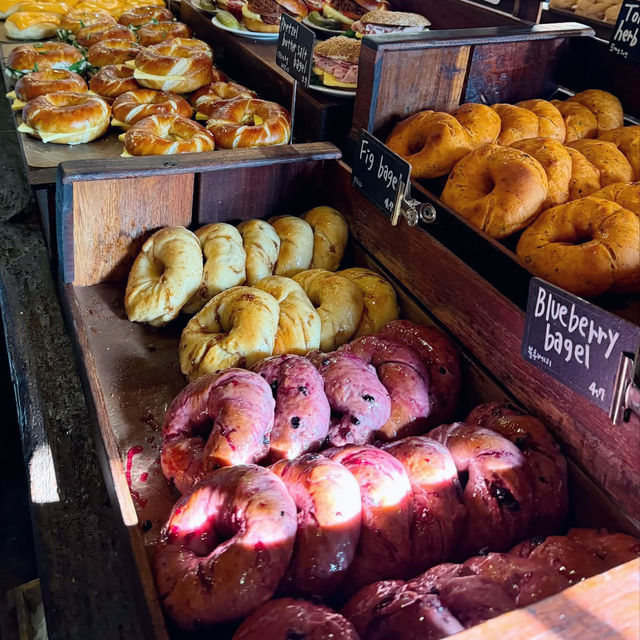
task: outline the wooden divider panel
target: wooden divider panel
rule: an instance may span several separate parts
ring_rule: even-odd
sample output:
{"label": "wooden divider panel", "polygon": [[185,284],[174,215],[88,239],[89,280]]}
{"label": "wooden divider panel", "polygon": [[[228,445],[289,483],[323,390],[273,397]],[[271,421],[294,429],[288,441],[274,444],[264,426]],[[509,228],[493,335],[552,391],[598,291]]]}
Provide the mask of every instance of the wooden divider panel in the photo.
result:
{"label": "wooden divider panel", "polygon": [[125,278],[132,262],[149,232],[163,226],[180,225],[186,226],[191,224],[194,183],[194,173],[142,178],[98,180],[77,182],[73,184],[72,227],[73,283],[78,286],[86,286]]}

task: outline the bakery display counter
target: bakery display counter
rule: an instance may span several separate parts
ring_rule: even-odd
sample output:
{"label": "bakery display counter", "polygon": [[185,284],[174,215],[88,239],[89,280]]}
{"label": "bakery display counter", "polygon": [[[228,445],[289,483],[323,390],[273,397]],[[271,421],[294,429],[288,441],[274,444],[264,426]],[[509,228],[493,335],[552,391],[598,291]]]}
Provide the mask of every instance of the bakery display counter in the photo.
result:
{"label": "bakery display counter", "polygon": [[[136,614],[153,625],[152,638],[191,637],[189,633],[178,631],[162,608],[154,582],[151,560],[163,524],[178,495],[160,469],[161,427],[169,404],[186,383],[179,366],[190,366],[178,356],[184,319],[156,328],[126,319],[124,296],[127,276],[143,242],[160,227],[181,225],[196,230],[204,224],[253,220],[287,213],[297,215],[319,205],[329,205],[341,212],[348,226],[349,239],[342,266],[365,267],[382,275],[395,289],[401,317],[416,323],[441,327],[461,350],[462,392],[453,417],[461,419],[480,402],[508,400],[543,420],[569,459],[570,526],[600,527],[637,534],[639,419],[613,427],[605,413],[519,357],[524,318],[516,307],[424,229],[400,225],[392,230],[388,218],[351,186],[351,175],[334,147],[316,144],[249,166],[231,158],[225,164],[201,162],[166,165],[158,158],[149,158],[135,170],[126,170],[116,161],[106,161],[98,173],[88,162],[62,163],[59,176],[58,208],[61,297],[97,431],[103,473],[114,505],[118,506],[135,563],[127,568],[141,587]],[[623,635],[637,624],[637,560],[598,575],[534,605],[498,617],[463,632],[459,638],[489,638],[499,632],[508,637],[522,637],[523,628],[542,637],[589,638],[600,640],[604,629]],[[219,637],[232,637],[235,625],[216,626]],[[587,614],[593,624],[583,625]]]}

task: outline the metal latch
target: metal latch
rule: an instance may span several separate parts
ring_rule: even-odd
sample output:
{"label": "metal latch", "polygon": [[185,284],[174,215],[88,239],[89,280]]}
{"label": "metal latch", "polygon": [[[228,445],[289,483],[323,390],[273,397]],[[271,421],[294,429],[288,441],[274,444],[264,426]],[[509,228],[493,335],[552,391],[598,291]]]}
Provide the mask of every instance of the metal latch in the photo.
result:
{"label": "metal latch", "polygon": [[634,357],[626,353],[622,353],[615,386],[612,407],[610,413],[610,417],[614,425],[629,421],[631,412],[640,417],[640,348]]}
{"label": "metal latch", "polygon": [[436,211],[432,204],[426,203],[422,203],[414,199],[409,196],[407,187],[401,179],[397,194],[391,219],[392,226],[396,226],[401,215],[406,219],[408,225],[412,227],[417,225],[419,221],[426,223],[433,223],[436,218]]}

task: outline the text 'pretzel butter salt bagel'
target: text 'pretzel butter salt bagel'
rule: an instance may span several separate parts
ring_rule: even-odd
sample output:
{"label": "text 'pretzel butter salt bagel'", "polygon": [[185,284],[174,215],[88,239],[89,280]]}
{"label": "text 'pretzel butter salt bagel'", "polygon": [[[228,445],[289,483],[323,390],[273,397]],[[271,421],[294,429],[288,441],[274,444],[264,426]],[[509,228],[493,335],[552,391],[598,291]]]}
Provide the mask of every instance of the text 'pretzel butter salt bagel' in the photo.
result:
{"label": "text 'pretzel butter salt bagel'", "polygon": [[179,350],[181,370],[191,380],[203,375],[236,366],[251,367],[259,360],[272,354],[278,325],[280,311],[278,302],[272,295],[254,287],[239,286],[223,291],[215,296],[189,321],[182,333]]}
{"label": "text 'pretzel butter salt bagel'", "polygon": [[91,79],[89,83],[90,89],[95,93],[108,99],[113,99],[125,92],[135,90],[139,88],[137,81],[133,77],[133,70],[122,63],[118,65],[109,65],[100,69]]}
{"label": "text 'pretzel butter salt bagel'", "polygon": [[335,209],[325,206],[320,206],[312,209],[301,216],[313,229],[314,239],[313,254],[311,264],[312,269],[317,268],[335,272],[339,267],[348,241],[348,226],[343,216]]}
{"label": "text 'pretzel butter salt bagel'", "polygon": [[616,145],[625,156],[632,168],[633,172],[633,180],[640,180],[640,125],[633,125],[610,130],[599,136],[599,140],[608,141]]}
{"label": "text 'pretzel butter salt bagel'", "polygon": [[222,148],[241,148],[280,145],[288,144],[291,132],[291,117],[287,110],[277,103],[256,99],[238,99],[218,105],[211,110],[207,124],[207,129],[214,135],[217,145]]}
{"label": "text 'pretzel butter salt bagel'", "polygon": [[213,151],[215,146],[212,136],[199,124],[191,120],[175,115],[154,115],[143,119],[133,125],[124,135],[125,154],[133,156],[156,155],[165,155]]}
{"label": "text 'pretzel butter salt bagel'", "polygon": [[575,102],[556,100],[550,101],[561,113],[565,123],[566,133],[565,142],[568,143],[578,139],[587,138],[594,138],[597,134],[597,121],[596,117],[592,111],[582,104]]}
{"label": "text 'pretzel butter salt bagel'", "polygon": [[576,94],[567,100],[567,102],[577,102],[587,107],[595,115],[597,122],[598,136],[606,131],[617,128],[622,127],[624,123],[624,116],[622,106],[618,98],[608,92],[596,89],[589,89]]}
{"label": "text 'pretzel butter salt bagel'", "polygon": [[496,238],[503,238],[525,227],[538,215],[547,196],[548,183],[545,171],[541,164],[531,156],[517,149],[496,145],[486,145],[470,153],[456,164],[448,179],[441,197],[442,201],[467,219],[470,223]]}
{"label": "text 'pretzel butter salt bagel'", "polygon": [[81,46],[87,48],[99,42],[106,40],[122,40],[131,42],[135,42],[136,38],[135,34],[125,26],[117,24],[108,24],[101,23],[81,28],[76,35],[76,42]]}
{"label": "text 'pretzel butter salt bagel'", "polygon": [[585,296],[595,296],[611,289],[622,291],[637,291],[640,287],[640,218],[630,211],[613,202],[590,196],[546,210],[529,228],[524,231],[517,245],[517,254],[533,273],[575,294]]}
{"label": "text 'pretzel butter salt bagel'", "polygon": [[202,276],[202,254],[197,237],[190,231],[183,227],[167,227],[156,232],[144,243],[129,273],[125,295],[125,310],[130,321],[135,322],[146,322],[154,326],[162,326],[174,319],[199,286]]}
{"label": "text 'pretzel butter salt bagel'", "polygon": [[255,283],[256,287],[272,295],[279,304],[279,320],[273,350],[274,355],[289,353],[302,355],[319,347],[321,334],[321,319],[301,286],[290,278],[279,276],[269,276]]}
{"label": "text 'pretzel butter salt bagel'", "polygon": [[124,64],[126,62],[135,59],[140,50],[140,45],[134,42],[122,39],[117,39],[108,38],[91,45],[87,53],[87,59],[91,66],[101,68],[110,65]]}
{"label": "text 'pretzel butter salt bagel'", "polygon": [[233,82],[219,81],[215,81],[200,89],[190,97],[190,102],[197,112],[196,119],[208,119],[214,108],[231,100],[239,98],[257,98],[257,94],[242,85]]}
{"label": "text 'pretzel butter salt bagel'", "polygon": [[640,216],[640,181],[632,183],[613,183],[592,194],[595,197],[612,201]]}
{"label": "text 'pretzel butter salt bagel'", "polygon": [[354,336],[360,323],[364,309],[363,296],[360,288],[349,279],[331,272],[321,269],[313,269],[297,273],[293,279],[300,285],[319,314],[321,323],[320,349],[325,352],[333,350],[346,342]]}
{"label": "text 'pretzel butter salt bagel'", "polygon": [[188,629],[241,618],[249,614],[272,597],[286,570],[292,554],[297,526],[295,505],[281,480],[269,470],[253,465],[238,465],[217,470],[181,498],[173,508],[155,551],[153,562],[159,595],[168,614],[180,628]]}
{"label": "text 'pretzel butter salt bagel'", "polygon": [[121,14],[117,21],[124,26],[138,27],[153,21],[167,21],[173,19],[173,14],[166,8],[162,6],[142,6],[129,9]]}
{"label": "text 'pretzel butter salt bagel'", "polygon": [[162,43],[141,49],[133,64],[134,77],[143,87],[160,90],[165,90],[183,93],[194,91],[212,81],[213,71],[211,59],[207,54],[196,50],[190,47]]}
{"label": "text 'pretzel butter salt bagel'", "polygon": [[613,142],[609,142],[601,140],[587,139],[581,139],[570,143],[570,146],[578,151],[599,171],[600,177],[600,185],[603,187],[615,182],[631,182],[633,179],[633,169],[624,155]]}
{"label": "text 'pretzel butter salt bagel'", "polygon": [[564,143],[566,136],[566,126],[562,114],[551,102],[540,99],[531,99],[516,104],[533,112],[538,117],[538,136],[557,140]]}
{"label": "text 'pretzel butter salt bagel'", "polygon": [[170,38],[189,38],[192,34],[191,30],[187,25],[180,22],[166,21],[161,22],[152,22],[142,26],[138,30],[137,35],[141,46],[148,46],[160,43]]}
{"label": "text 'pretzel butter salt bagel'", "polygon": [[82,53],[76,48],[65,43],[57,42],[40,43],[20,45],[11,50],[7,58],[7,67],[18,72],[26,73],[51,69],[61,69],[74,70],[83,60]]}
{"label": "text 'pretzel butter salt bagel'", "polygon": [[43,141],[59,144],[79,144],[89,142],[99,137],[106,132],[109,126],[111,111],[109,106],[103,98],[91,95],[86,92],[79,93],[73,92],[61,92],[42,95],[28,102],[22,112],[23,123],[18,127],[19,131],[26,133]]}
{"label": "text 'pretzel butter salt bagel'", "polygon": [[188,119],[192,114],[192,108],[186,100],[175,93],[145,89],[138,89],[121,94],[114,100],[112,107],[113,120],[112,124],[126,128],[151,115],[177,115]]}
{"label": "text 'pretzel butter salt bagel'", "polygon": [[314,233],[308,222],[296,216],[278,216],[268,220],[280,238],[280,247],[277,261],[274,268],[274,275],[292,277],[301,271],[309,269],[313,257]]}
{"label": "text 'pretzel butter salt bagel'", "polygon": [[32,99],[45,94],[63,91],[71,91],[79,93],[85,92],[89,89],[84,79],[76,73],[62,69],[48,69],[27,74],[18,80],[14,88],[16,99],[25,103]]}
{"label": "text 'pretzel butter salt bagel'", "polygon": [[5,29],[8,37],[15,40],[34,40],[54,37],[61,23],[60,16],[54,13],[39,11],[32,12],[18,12],[11,15],[5,20]]}
{"label": "text 'pretzel butter salt bagel'", "polygon": [[241,235],[235,227],[226,223],[213,223],[200,228],[195,232],[200,242],[205,262],[203,270],[202,283],[190,301],[182,310],[187,313],[194,313],[200,310],[209,300],[222,291],[243,284],[247,278],[245,269],[246,255]]}
{"label": "text 'pretzel butter salt bagel'", "polygon": [[242,237],[246,258],[246,284],[251,285],[273,273],[280,249],[280,239],[274,228],[267,222],[257,219],[243,221],[237,228]]}
{"label": "text 'pretzel butter salt bagel'", "polygon": [[222,372],[204,376],[186,386],[172,401],[164,418],[162,432],[161,464],[164,475],[181,493],[185,493],[208,473],[222,466],[258,462],[266,456],[269,450],[269,438],[274,422],[274,402],[270,388],[263,378],[257,374],[243,369],[230,368]]}

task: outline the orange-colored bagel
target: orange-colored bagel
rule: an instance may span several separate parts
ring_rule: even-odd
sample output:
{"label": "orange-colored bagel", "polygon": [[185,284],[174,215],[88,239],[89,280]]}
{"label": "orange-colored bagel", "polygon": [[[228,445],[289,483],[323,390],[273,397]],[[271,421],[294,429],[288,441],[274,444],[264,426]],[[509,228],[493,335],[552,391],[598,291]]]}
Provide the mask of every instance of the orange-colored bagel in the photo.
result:
{"label": "orange-colored bagel", "polygon": [[442,201],[473,224],[494,238],[503,238],[523,228],[538,215],[547,196],[548,184],[544,168],[531,156],[517,149],[488,144],[470,153],[456,164],[448,179],[441,197]]}
{"label": "orange-colored bagel", "polygon": [[165,115],[178,115],[184,118],[190,118],[193,111],[188,102],[178,94],[148,89],[137,89],[122,94],[115,99],[112,106],[113,119],[130,126],[149,116],[160,114]]}
{"label": "orange-colored bagel", "polygon": [[[207,54],[188,47],[162,43],[142,49],[135,59],[135,65],[134,76],[142,86],[153,89],[162,90],[169,90],[179,93],[185,93],[194,91],[211,82],[213,77],[213,69],[211,59]],[[141,77],[140,72],[147,74],[153,74],[156,78]]]}
{"label": "orange-colored bagel", "polygon": [[214,108],[231,100],[239,98],[257,98],[257,94],[242,85],[231,82],[213,82],[202,88],[193,94],[190,99],[191,105],[200,113],[209,116]]}
{"label": "orange-colored bagel", "polygon": [[597,120],[592,111],[582,104],[578,102],[574,102],[555,100],[550,101],[561,113],[565,123],[566,131],[565,143],[568,143],[578,139],[587,138],[594,138],[597,134]]}
{"label": "orange-colored bagel", "polygon": [[76,73],[62,69],[49,69],[42,71],[34,72],[26,75],[19,79],[16,84],[14,89],[17,99],[27,102],[41,95],[63,91],[87,92],[88,88],[84,79]]}
{"label": "orange-colored bagel", "polygon": [[97,24],[116,24],[116,20],[107,12],[100,10],[79,10],[75,9],[61,19],[61,29],[76,34],[82,29]]}
{"label": "orange-colored bagel", "polygon": [[89,85],[93,92],[108,99],[113,99],[125,92],[134,90],[139,88],[139,85],[133,77],[133,70],[125,65],[121,64],[119,65],[110,65],[102,68],[91,79]]}
{"label": "orange-colored bagel", "polygon": [[612,201],[640,216],[640,182],[632,183],[613,183],[592,194],[592,196]]}
{"label": "orange-colored bagel", "polygon": [[469,136],[472,148],[475,149],[487,143],[495,143],[500,133],[501,127],[501,119],[495,110],[486,105],[475,103],[466,103],[461,105],[450,114],[463,126]]}
{"label": "orange-colored bagel", "polygon": [[123,12],[119,17],[118,22],[125,26],[139,27],[153,21],[168,21],[173,19],[173,13],[163,6],[141,6],[129,9]]}
{"label": "orange-colored bagel", "polygon": [[533,99],[519,102],[516,105],[525,108],[533,112],[538,118],[538,137],[551,138],[564,143],[566,136],[566,126],[562,114],[551,102],[540,99]]}
{"label": "orange-colored bagel", "polygon": [[213,137],[206,129],[194,121],[174,115],[155,115],[144,119],[132,126],[126,133],[124,137],[125,148],[128,153],[135,156],[154,155],[164,155],[195,152],[210,151],[214,150],[215,144]]}
{"label": "orange-colored bagel", "polygon": [[640,218],[628,210],[613,202],[593,197],[588,197],[581,200],[567,203],[544,211],[533,224],[523,232],[517,246],[517,254],[533,273],[577,295],[596,296],[611,289],[620,291],[640,290]]}
{"label": "orange-colored bagel", "polygon": [[240,98],[217,106],[211,110],[210,117],[207,123],[207,129],[213,134],[217,146],[223,148],[240,148],[279,145],[283,145],[288,143],[291,131],[291,120],[289,112],[281,106],[275,103],[257,99],[248,99]]}
{"label": "orange-colored bagel", "polygon": [[498,103],[491,106],[497,112],[501,120],[501,130],[497,140],[497,144],[505,146],[509,146],[518,140],[538,137],[538,132],[539,128],[538,117],[530,110],[510,104]]}
{"label": "orange-colored bagel", "polygon": [[20,45],[11,50],[7,58],[7,66],[11,69],[18,71],[30,72],[35,70],[40,71],[51,69],[66,69],[83,60],[82,53],[76,48],[68,44],[59,42],[46,42]]}
{"label": "orange-colored bagel", "polygon": [[572,160],[572,170],[571,179],[569,183],[569,200],[574,200],[586,197],[601,189],[600,178],[600,172],[583,154],[569,146],[565,146]]}
{"label": "orange-colored bagel", "polygon": [[600,171],[600,185],[603,187],[614,182],[632,182],[634,173],[633,169],[622,152],[618,149],[614,143],[601,140],[587,139],[581,139],[570,143],[569,146],[579,151]]}
{"label": "orange-colored bagel", "polygon": [[168,21],[162,22],[152,22],[140,27],[138,32],[139,43],[143,46],[148,46],[158,44],[170,38],[190,38],[192,33],[190,28],[186,25],[180,22]]}
{"label": "orange-colored bagel", "polygon": [[413,177],[426,179],[442,176],[449,172],[455,163],[469,153],[472,149],[470,137],[465,129],[455,117],[445,112],[423,111],[412,116],[396,125],[387,139],[386,144],[390,149],[401,156],[411,164]]}
{"label": "orange-colored bagel", "polygon": [[529,154],[541,164],[546,173],[548,182],[548,192],[541,209],[552,207],[565,202],[569,199],[569,185],[572,174],[572,159],[566,147],[557,140],[550,138],[541,137],[521,140],[511,146]]}
{"label": "orange-colored bagel", "polygon": [[613,129],[606,132],[599,136],[599,140],[609,141],[616,145],[620,151],[624,154],[633,170],[634,180],[640,180],[640,124]]}
{"label": "orange-colored bagel", "polygon": [[599,135],[609,130],[622,127],[624,118],[622,106],[617,97],[608,92],[596,89],[591,89],[578,93],[567,100],[570,102],[577,102],[584,105],[591,110],[597,119]]}
{"label": "orange-colored bagel", "polygon": [[[172,37],[164,41],[164,45],[176,45],[184,47],[192,48],[207,54],[213,60],[213,52],[210,46],[202,40],[196,38],[178,37]],[[220,74],[224,75],[221,71]]]}
{"label": "orange-colored bagel", "polygon": [[55,36],[60,26],[61,20],[61,16],[55,12],[40,11],[37,10],[33,11],[22,11],[16,12],[6,18],[5,23],[5,28],[6,36],[13,40],[38,40],[51,38]]}
{"label": "orange-colored bagel", "polygon": [[135,36],[133,32],[123,25],[115,24],[98,23],[90,26],[87,26],[79,30],[76,35],[76,40],[79,45],[88,48],[101,41],[108,40],[119,40],[135,42]]}
{"label": "orange-colored bagel", "polygon": [[53,135],[64,134],[57,138],[49,141],[59,144],[75,144],[86,143],[99,137],[108,129],[111,111],[109,106],[102,98],[85,93],[67,92],[61,92],[39,96],[28,102],[22,112],[23,123],[31,128],[30,135],[45,140],[49,136]]}
{"label": "orange-colored bagel", "polygon": [[140,51],[140,45],[131,41],[120,39],[113,39],[109,38],[93,44],[89,49],[87,54],[87,58],[90,64],[95,67],[104,67],[110,65],[118,65],[134,59]]}

